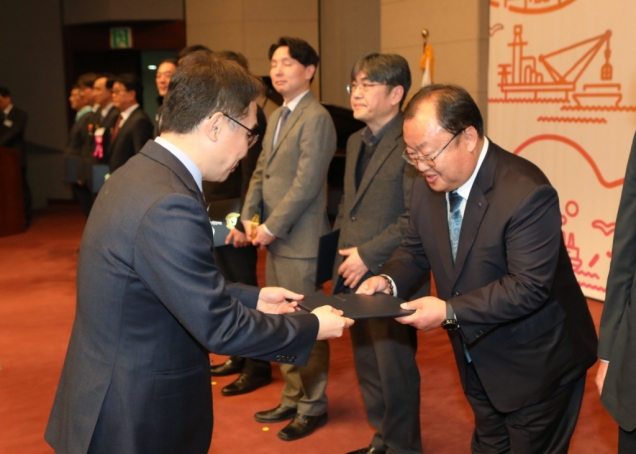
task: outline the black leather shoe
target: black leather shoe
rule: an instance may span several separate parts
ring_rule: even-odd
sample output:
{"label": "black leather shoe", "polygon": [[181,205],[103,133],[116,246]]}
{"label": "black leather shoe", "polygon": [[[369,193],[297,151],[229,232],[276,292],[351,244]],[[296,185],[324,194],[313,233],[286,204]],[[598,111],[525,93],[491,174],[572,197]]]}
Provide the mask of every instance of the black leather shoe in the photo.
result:
{"label": "black leather shoe", "polygon": [[313,433],[317,429],[327,424],[328,420],[327,413],[317,416],[311,416],[296,414],[295,419],[278,433],[279,438],[285,441],[293,441],[307,436]]}
{"label": "black leather shoe", "polygon": [[277,407],[273,409],[265,411],[257,412],[254,416],[257,422],[266,423],[272,423],[279,422],[294,418],[297,412],[296,408],[288,407],[281,404]]}
{"label": "black leather shoe", "polygon": [[240,357],[232,356],[227,360],[223,363],[217,366],[213,366],[212,363],[210,367],[211,376],[223,376],[240,373],[242,370],[246,359]]}
{"label": "black leather shoe", "polygon": [[249,393],[272,382],[272,376],[261,376],[253,374],[250,374],[243,372],[235,381],[223,388],[221,392],[225,396],[231,396]]}
{"label": "black leather shoe", "polygon": [[349,454],[385,454],[385,450],[379,450],[371,446],[370,446],[363,448],[353,451],[346,453]]}

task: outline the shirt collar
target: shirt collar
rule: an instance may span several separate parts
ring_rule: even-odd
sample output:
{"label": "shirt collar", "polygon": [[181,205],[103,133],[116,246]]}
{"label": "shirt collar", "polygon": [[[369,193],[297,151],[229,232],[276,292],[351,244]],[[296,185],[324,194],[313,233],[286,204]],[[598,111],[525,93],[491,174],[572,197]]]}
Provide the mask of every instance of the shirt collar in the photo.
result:
{"label": "shirt collar", "polygon": [[300,94],[291,101],[289,103],[285,103],[284,106],[288,108],[292,113],[300,101],[310,90],[311,89],[309,89],[304,92]]}
{"label": "shirt collar", "polygon": [[457,189],[457,193],[462,196],[464,200],[467,200],[477,175],[486,155],[489,143],[488,139],[484,135],[484,143],[476,166],[471,176],[467,182]]}
{"label": "shirt collar", "polygon": [[110,103],[109,105],[104,108],[101,109],[101,115],[102,117],[106,117],[110,111],[113,107],[114,106],[113,103]]}
{"label": "shirt collar", "polygon": [[13,108],[13,104],[11,103],[3,110],[5,111],[3,111],[5,115],[8,115],[12,109]]}
{"label": "shirt collar", "polygon": [[362,139],[366,146],[374,146],[379,143],[383,136],[389,128],[390,124],[400,115],[397,114],[389,121],[375,134],[373,134],[368,126],[363,130],[362,135]]}
{"label": "shirt collar", "polygon": [[171,153],[183,164],[192,176],[196,183],[200,191],[202,192],[202,175],[200,170],[192,160],[182,151],[176,146],[161,136],[154,139],[156,143],[168,150]]}
{"label": "shirt collar", "polygon": [[120,123],[120,124],[126,121],[127,119],[138,106],[139,108],[139,104],[136,103],[120,113],[122,119]]}

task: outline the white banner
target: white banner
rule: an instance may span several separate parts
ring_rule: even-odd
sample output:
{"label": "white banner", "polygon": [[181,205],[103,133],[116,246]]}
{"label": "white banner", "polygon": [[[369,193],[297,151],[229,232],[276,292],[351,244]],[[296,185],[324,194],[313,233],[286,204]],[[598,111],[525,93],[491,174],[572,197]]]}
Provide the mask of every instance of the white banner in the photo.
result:
{"label": "white banner", "polygon": [[537,164],[558,190],[563,223],[563,234],[579,282],[587,297],[605,300],[605,288],[610,261],[614,226],[628,154],[636,126],[636,41],[634,34],[636,19],[636,0],[490,0],[490,26],[488,136],[499,145]]}

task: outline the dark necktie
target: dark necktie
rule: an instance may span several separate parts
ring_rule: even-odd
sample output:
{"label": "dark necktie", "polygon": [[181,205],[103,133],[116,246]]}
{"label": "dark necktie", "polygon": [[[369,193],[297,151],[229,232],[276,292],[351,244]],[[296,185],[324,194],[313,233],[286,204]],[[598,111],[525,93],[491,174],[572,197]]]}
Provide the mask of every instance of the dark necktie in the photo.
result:
{"label": "dark necktie", "polygon": [[123,120],[123,117],[120,115],[118,118],[116,123],[114,127],[111,139],[111,144],[114,140],[119,130],[121,121]]}
{"label": "dark necktie", "polygon": [[451,245],[453,264],[455,261],[462,222],[461,203],[464,198],[455,191],[453,191],[448,194],[450,211],[449,234]]}
{"label": "dark necktie", "polygon": [[280,125],[274,146],[275,146],[278,141],[279,138],[281,133],[282,133],[283,129],[288,117],[291,112],[291,110],[285,106],[286,107],[283,107],[279,123]]}

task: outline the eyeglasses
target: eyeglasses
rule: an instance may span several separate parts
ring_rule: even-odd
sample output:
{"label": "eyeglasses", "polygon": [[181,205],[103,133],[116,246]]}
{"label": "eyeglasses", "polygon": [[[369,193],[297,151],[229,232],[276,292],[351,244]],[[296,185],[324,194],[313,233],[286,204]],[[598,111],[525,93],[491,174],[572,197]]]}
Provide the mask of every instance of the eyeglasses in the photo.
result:
{"label": "eyeglasses", "polygon": [[457,137],[465,130],[461,130],[455,134],[443,148],[433,156],[431,157],[423,155],[419,155],[416,153],[409,153],[406,147],[402,154],[403,159],[408,163],[414,166],[423,163],[432,168],[435,167],[435,161],[442,153],[453,141]]}
{"label": "eyeglasses", "polygon": [[346,86],[347,93],[352,94],[356,91],[357,87],[361,89],[363,93],[366,93],[371,87],[383,85],[388,85],[385,83],[372,83],[364,82],[360,84],[359,84],[355,82],[351,84]]}
{"label": "eyeglasses", "polygon": [[260,135],[253,130],[242,124],[242,123],[228,115],[224,113],[223,114],[224,116],[236,123],[248,131],[247,136],[248,148],[252,147],[257,141]]}

